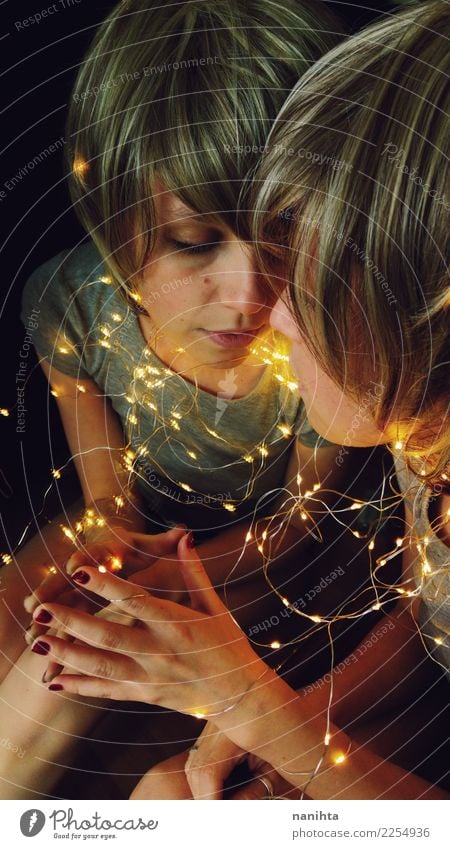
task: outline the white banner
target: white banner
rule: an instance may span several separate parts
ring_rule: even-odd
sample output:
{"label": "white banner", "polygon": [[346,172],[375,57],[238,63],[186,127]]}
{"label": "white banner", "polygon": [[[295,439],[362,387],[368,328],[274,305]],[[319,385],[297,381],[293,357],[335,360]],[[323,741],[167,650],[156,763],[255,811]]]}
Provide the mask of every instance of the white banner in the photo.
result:
{"label": "white banner", "polygon": [[250,847],[272,847],[278,849],[285,847],[310,847],[316,849],[361,847],[442,849],[449,844],[449,804],[444,801],[391,801],[295,802],[278,800],[272,801],[179,802],[165,801],[38,801],[35,808],[29,800],[0,802],[2,846],[6,849],[27,846],[37,849],[78,844],[98,847],[108,845],[116,849],[142,846],[161,849],[222,849]]}

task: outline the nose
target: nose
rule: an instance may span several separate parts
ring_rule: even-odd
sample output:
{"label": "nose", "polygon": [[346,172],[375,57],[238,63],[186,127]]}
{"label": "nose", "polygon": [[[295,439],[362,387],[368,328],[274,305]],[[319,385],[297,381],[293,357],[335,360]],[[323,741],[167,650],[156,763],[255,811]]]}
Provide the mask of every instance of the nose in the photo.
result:
{"label": "nose", "polygon": [[249,248],[246,244],[238,240],[231,240],[224,256],[224,268],[216,271],[216,280],[220,288],[219,297],[220,301],[243,315],[250,316],[268,310],[273,302],[273,298],[264,277],[257,271],[255,261]]}
{"label": "nose", "polygon": [[270,325],[273,329],[277,330],[293,341],[298,341],[299,337],[298,329],[294,319],[285,302],[282,298],[278,298],[271,310],[269,321]]}

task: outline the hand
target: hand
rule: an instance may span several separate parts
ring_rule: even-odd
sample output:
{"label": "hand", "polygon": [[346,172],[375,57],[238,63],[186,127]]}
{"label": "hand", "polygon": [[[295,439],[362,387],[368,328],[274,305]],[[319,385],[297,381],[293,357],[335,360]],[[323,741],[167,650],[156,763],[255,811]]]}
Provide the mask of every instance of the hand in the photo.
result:
{"label": "hand", "polygon": [[228,790],[227,798],[235,800],[258,800],[270,797],[269,793],[271,789],[274,797],[300,799],[301,791],[293,787],[274,770],[271,765],[252,754],[248,754],[234,743],[210,721],[205,727],[194,745],[189,751],[185,766],[187,780],[194,799],[219,800],[223,798],[223,787],[225,780],[229,777],[233,780],[232,772],[239,763],[247,760],[248,766],[254,777],[241,786]]}
{"label": "hand", "polygon": [[153,595],[159,598],[163,598],[178,604],[189,604],[189,598],[180,568],[180,563],[178,559],[166,558],[160,558],[145,569],[135,572],[129,579],[130,583],[136,584],[146,589]]}
{"label": "hand", "polygon": [[194,799],[219,800],[223,798],[223,784],[236,765],[246,759],[247,753],[235,744],[209,720],[193,747],[189,751],[185,767],[186,776],[192,795]]}
{"label": "hand", "polygon": [[[83,611],[95,612],[100,610],[105,603],[89,593],[80,593],[79,588],[68,578],[81,564],[92,563],[97,566],[103,565],[107,568],[114,568],[115,557],[123,564],[128,572],[136,570],[145,565],[147,568],[141,572],[136,572],[136,576],[146,574],[149,562],[160,562],[159,579],[162,583],[164,575],[160,574],[164,560],[159,560],[163,555],[174,553],[179,540],[185,532],[183,528],[174,528],[167,532],[156,535],[149,535],[129,532],[120,527],[115,528],[105,527],[104,540],[98,540],[94,543],[86,545],[83,550],[76,550],[62,563],[54,564],[57,571],[48,575],[32,594],[24,599],[25,609],[31,613],[41,604],[57,600],[60,604]],[[48,632],[48,626],[33,621],[25,633],[25,638],[28,643]],[[45,682],[51,681],[59,667],[51,663],[43,677]],[[62,637],[64,633],[60,628],[55,632]],[[165,575],[170,575],[166,568]],[[157,582],[159,576],[154,575]]]}
{"label": "hand", "polygon": [[[60,603],[69,606],[78,606],[82,609],[86,609],[86,593],[80,594],[79,589],[69,578],[80,566],[90,563],[97,567],[102,565],[110,570],[114,570],[115,558],[123,565],[125,575],[141,569],[146,571],[150,562],[155,562],[167,555],[174,554],[179,540],[186,531],[182,528],[174,528],[167,532],[155,535],[149,535],[129,532],[121,528],[105,528],[105,539],[76,550],[63,562],[54,564],[56,572],[49,574],[39,586],[28,596],[24,599],[24,607],[31,615],[40,604],[53,601],[58,598]],[[32,637],[45,631],[35,624],[31,630]]]}
{"label": "hand", "polygon": [[[58,675],[53,682],[69,692],[93,697],[140,701],[191,714],[211,715],[233,705],[269,669],[254,651],[213,588],[197,554],[189,545],[189,538],[184,536],[178,546],[181,570],[191,601],[192,609],[153,597],[144,590],[136,594],[136,586],[114,575],[86,567],[74,577],[80,579],[84,587],[107,601],[112,601],[123,614],[134,617],[137,627],[106,623],[93,616],[55,604],[46,604],[45,608],[52,617],[51,621],[82,642],[69,644],[54,636],[46,637],[50,656],[59,663],[80,670],[80,675]],[[37,617],[42,610],[41,606],[34,612]]]}
{"label": "hand", "polygon": [[271,765],[252,754],[247,757],[249,769],[253,774],[251,779],[243,786],[232,792],[230,798],[234,800],[288,799],[295,799],[295,800],[307,798],[298,787],[294,787],[283,778],[278,773]]}

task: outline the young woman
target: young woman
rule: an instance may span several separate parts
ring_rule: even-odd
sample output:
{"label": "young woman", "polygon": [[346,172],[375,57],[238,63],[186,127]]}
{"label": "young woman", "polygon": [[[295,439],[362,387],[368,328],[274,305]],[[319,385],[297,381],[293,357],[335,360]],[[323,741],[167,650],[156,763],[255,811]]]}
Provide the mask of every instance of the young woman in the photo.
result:
{"label": "young woman", "polygon": [[[260,659],[214,592],[188,535],[178,548],[192,609],[159,600],[112,575],[102,575],[88,566],[75,574],[73,580],[136,619],[140,627],[106,625],[87,615],[49,603],[45,613],[74,636],[82,635],[83,645],[72,646],[50,635],[41,648],[60,663],[73,665],[81,674],[57,676],[51,686],[59,702],[68,694],[140,700],[211,719],[193,751],[149,773],[135,798],[181,798],[217,793],[222,778],[247,751],[262,760],[276,791],[280,778],[314,799],[445,798],[447,793],[397,763],[396,749],[409,735],[402,721],[404,706],[427,692],[429,665],[448,677],[450,667],[449,534],[448,321],[449,290],[445,258],[445,133],[448,3],[422,3],[366,29],[317,62],[300,81],[279,114],[270,139],[270,148],[256,177],[255,229],[265,270],[280,278],[280,298],[272,311],[272,324],[292,340],[291,362],[298,375],[311,424],[328,440],[361,446],[387,443],[394,453],[399,487],[406,511],[406,533],[390,556],[404,556],[397,609],[386,615],[384,633],[368,637],[340,671],[297,694]],[[418,742],[426,753],[429,743],[425,726]],[[373,722],[382,713],[391,718],[377,727]],[[271,786],[258,780],[260,796]],[[396,744],[385,742],[390,727]],[[370,395],[374,382],[382,391]]]}
{"label": "young woman", "polygon": [[[92,601],[77,597],[61,565],[68,560],[68,572],[84,561],[142,572],[133,579],[165,592],[182,592],[175,553],[182,529],[158,533],[181,523],[195,530],[213,583],[220,588],[234,566],[228,599],[244,606],[241,615],[256,623],[269,614],[266,587],[255,570],[261,559],[253,540],[239,556],[253,516],[273,513],[267,496],[296,474],[295,435],[301,431],[298,449],[304,476],[331,488],[340,475],[336,448],[320,442],[309,426],[284,353],[267,323],[274,296],[260,272],[245,236],[248,215],[236,211],[244,177],[261,155],[272,120],[299,75],[340,38],[335,20],[315,3],[288,0],[281,9],[270,0],[180,3],[176,6],[135,0],[117,6],[99,30],[80,69],[72,95],[67,134],[71,141],[69,180],[76,210],[92,239],[60,253],[35,272],[25,287],[22,313],[57,402],[83,491],[84,509],[76,505],[24,549],[4,576],[0,627],[7,650],[1,662],[1,726],[14,728],[27,757],[19,761],[9,750],[0,749],[1,796],[46,793],[60,773],[66,754],[98,715],[98,706],[61,704],[57,711],[44,686],[56,669],[23,648],[23,632],[37,603],[58,598],[92,609]],[[29,641],[44,628],[33,622],[28,630]],[[294,538],[288,530],[283,545],[287,551]],[[81,528],[85,537],[73,545],[73,538]]]}

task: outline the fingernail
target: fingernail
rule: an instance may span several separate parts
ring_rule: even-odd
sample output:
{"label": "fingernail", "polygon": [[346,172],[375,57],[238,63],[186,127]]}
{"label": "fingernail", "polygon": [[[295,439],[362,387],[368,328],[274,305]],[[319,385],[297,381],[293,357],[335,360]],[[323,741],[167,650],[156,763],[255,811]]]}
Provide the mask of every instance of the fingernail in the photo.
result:
{"label": "fingernail", "polygon": [[51,613],[45,609],[40,611],[38,615],[34,617],[34,621],[37,623],[42,624],[47,624],[51,621],[53,617]]}
{"label": "fingernail", "polygon": [[63,670],[64,666],[58,665],[53,673],[50,674],[47,668],[44,672],[41,679],[43,684],[48,684],[54,680]]}
{"label": "fingernail", "polygon": [[72,580],[78,583],[83,585],[87,584],[90,580],[90,575],[84,571],[80,570],[82,571],[78,571],[72,576]]}
{"label": "fingernail", "polygon": [[191,549],[195,547],[195,542],[194,537],[192,532],[189,532],[186,537],[186,543],[187,547]]}
{"label": "fingernail", "polygon": [[53,691],[60,691],[64,689],[63,686],[63,685],[56,683],[58,684],[50,684],[48,688],[48,690]]}
{"label": "fingernail", "polygon": [[32,651],[40,655],[47,655],[50,651],[50,645],[45,642],[41,641],[37,641],[32,647]]}

